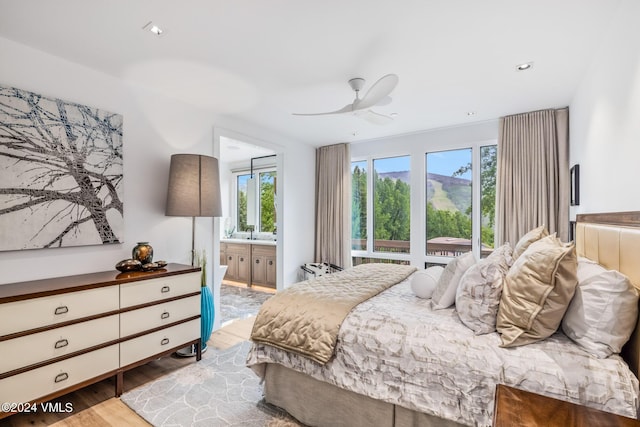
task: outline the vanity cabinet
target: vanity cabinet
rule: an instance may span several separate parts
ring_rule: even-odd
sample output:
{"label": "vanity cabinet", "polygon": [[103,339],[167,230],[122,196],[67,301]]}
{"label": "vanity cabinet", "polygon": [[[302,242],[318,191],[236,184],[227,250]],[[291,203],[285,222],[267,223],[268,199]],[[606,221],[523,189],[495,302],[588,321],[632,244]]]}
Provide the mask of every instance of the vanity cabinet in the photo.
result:
{"label": "vanity cabinet", "polygon": [[252,245],[252,284],[269,287],[276,288],[276,246],[256,245]]}
{"label": "vanity cabinet", "polygon": [[[0,402],[40,402],[49,400],[111,376],[116,378],[116,397],[123,391],[123,372],[192,344],[198,344],[196,359],[200,361],[200,268],[169,263],[165,269],[153,272],[118,273],[113,271],[0,285],[0,395]],[[11,414],[0,412],[0,419]]]}
{"label": "vanity cabinet", "polygon": [[221,265],[226,265],[228,266],[225,278],[231,280],[248,284],[251,276],[251,266],[250,262],[251,254],[251,244],[221,243]]}
{"label": "vanity cabinet", "polygon": [[239,243],[221,242],[220,247],[220,265],[227,265],[227,269],[224,279],[242,283],[248,286],[255,285],[276,288],[276,246],[270,244],[252,243],[248,239],[247,242]]}

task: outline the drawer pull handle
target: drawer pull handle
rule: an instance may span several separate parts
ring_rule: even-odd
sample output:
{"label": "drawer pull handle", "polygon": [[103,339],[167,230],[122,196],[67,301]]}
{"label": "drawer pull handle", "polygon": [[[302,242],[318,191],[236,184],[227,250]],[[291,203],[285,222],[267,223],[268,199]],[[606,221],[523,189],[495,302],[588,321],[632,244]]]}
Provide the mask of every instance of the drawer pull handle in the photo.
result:
{"label": "drawer pull handle", "polygon": [[170,317],[170,313],[168,312],[163,312],[161,315],[161,319],[166,319]]}
{"label": "drawer pull handle", "polygon": [[256,264],[259,264],[260,262],[259,258],[258,260],[257,258],[255,261]]}
{"label": "drawer pull handle", "polygon": [[167,338],[163,338],[161,342],[161,345],[165,345],[169,344],[170,340]]}
{"label": "drawer pull handle", "polygon": [[54,348],[57,349],[62,348],[68,346],[69,343],[67,339],[61,339],[55,343]]}
{"label": "drawer pull handle", "polygon": [[161,292],[164,293],[170,292],[170,287],[168,286],[164,286],[161,288]]}
{"label": "drawer pull handle", "polygon": [[54,314],[56,315],[65,314],[63,313],[68,313],[69,310],[67,306],[56,307]]}
{"label": "drawer pull handle", "polygon": [[242,256],[240,259],[241,262],[244,262],[244,258]]}
{"label": "drawer pull handle", "polygon": [[54,382],[57,383],[67,380],[69,377],[70,376],[66,373],[60,373],[55,377]]}

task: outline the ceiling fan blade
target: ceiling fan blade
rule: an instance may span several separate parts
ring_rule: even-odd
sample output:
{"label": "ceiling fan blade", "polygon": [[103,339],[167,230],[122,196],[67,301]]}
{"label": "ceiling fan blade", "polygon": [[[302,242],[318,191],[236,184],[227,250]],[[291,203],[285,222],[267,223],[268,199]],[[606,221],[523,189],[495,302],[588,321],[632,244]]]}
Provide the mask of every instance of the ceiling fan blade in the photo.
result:
{"label": "ceiling fan blade", "polygon": [[366,110],[362,110],[354,111],[354,115],[371,123],[379,125],[389,124],[394,121],[393,117],[378,113],[368,109]]}
{"label": "ceiling fan blade", "polygon": [[376,106],[384,106],[389,105],[392,101],[392,97],[388,96],[387,96],[383,98],[377,103],[376,102]]}
{"label": "ceiling fan blade", "polygon": [[359,109],[367,109],[377,104],[390,94],[394,89],[398,83],[399,79],[397,75],[393,74],[388,74],[379,79],[368,91],[363,98],[355,102],[354,103],[354,110]]}
{"label": "ceiling fan blade", "polygon": [[353,111],[353,104],[349,104],[338,110],[329,112],[319,113],[292,113],[292,115],[305,116],[311,116],[326,115],[339,114],[351,112]]}

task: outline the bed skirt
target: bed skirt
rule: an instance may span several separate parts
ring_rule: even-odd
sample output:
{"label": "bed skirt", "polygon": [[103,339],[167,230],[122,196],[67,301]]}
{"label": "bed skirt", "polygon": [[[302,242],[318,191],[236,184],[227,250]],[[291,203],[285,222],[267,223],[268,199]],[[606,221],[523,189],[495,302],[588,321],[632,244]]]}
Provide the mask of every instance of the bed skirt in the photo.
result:
{"label": "bed skirt", "polygon": [[458,427],[462,424],[430,415],[418,412],[352,392],[313,378],[278,364],[266,364],[265,369],[264,388],[265,400],[269,403],[285,410],[296,419],[309,426],[382,427]]}

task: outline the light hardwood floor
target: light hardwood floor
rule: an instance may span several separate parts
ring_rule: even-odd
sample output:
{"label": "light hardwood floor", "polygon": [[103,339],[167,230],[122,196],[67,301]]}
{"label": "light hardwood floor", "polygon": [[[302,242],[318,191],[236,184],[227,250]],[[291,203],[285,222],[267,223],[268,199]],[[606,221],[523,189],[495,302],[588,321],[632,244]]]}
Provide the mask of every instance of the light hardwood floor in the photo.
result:
{"label": "light hardwood floor", "polygon": [[[45,413],[39,410],[34,414],[17,414],[0,420],[0,427],[48,426],[65,427],[110,426],[150,426],[147,422],[135,413],[118,398],[114,397],[115,381],[111,378],[92,385],[54,400],[53,402],[61,402],[63,406],[70,402],[73,406],[73,411],[69,413]],[[173,356],[162,358],[126,372],[124,376],[124,388],[125,392],[176,370],[190,363],[195,363],[195,358],[180,358]],[[249,338],[255,317],[237,320],[213,332],[207,345],[220,349],[226,349]]]}

